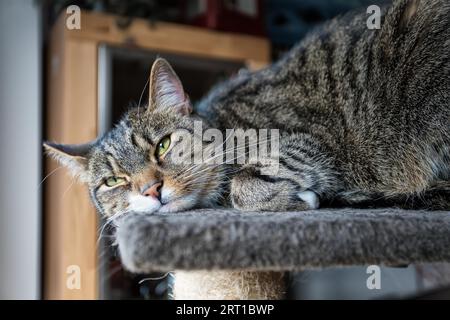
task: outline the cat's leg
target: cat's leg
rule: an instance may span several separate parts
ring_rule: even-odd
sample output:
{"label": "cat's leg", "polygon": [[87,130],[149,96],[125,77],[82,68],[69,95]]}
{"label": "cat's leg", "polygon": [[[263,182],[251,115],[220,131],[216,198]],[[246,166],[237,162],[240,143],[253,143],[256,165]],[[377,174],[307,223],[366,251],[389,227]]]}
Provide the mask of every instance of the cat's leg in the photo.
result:
{"label": "cat's leg", "polygon": [[386,194],[381,192],[369,192],[357,191],[343,192],[336,196],[336,202],[332,203],[332,206],[349,206],[358,208],[377,207],[395,207],[404,209],[417,210],[421,209],[426,210],[450,210],[450,181],[439,181],[432,184],[424,190],[419,192],[407,192],[403,193],[399,192]]}
{"label": "cat's leg", "polygon": [[316,209],[319,205],[319,197],[314,191],[303,189],[293,180],[276,176],[269,176],[260,174],[259,170],[255,168],[246,168],[233,178],[231,185],[231,199],[233,207],[245,211],[279,211],[302,210]]}
{"label": "cat's leg", "polygon": [[320,198],[329,196],[339,189],[339,180],[332,160],[320,145],[311,136],[303,134],[294,134],[281,137],[277,171],[267,175],[259,165],[246,165],[233,178],[231,182],[230,196],[233,207],[245,211],[284,211],[318,209],[320,202]]}
{"label": "cat's leg", "polygon": [[407,195],[402,197],[397,201],[396,205],[403,208],[408,209],[414,209],[437,210],[450,210],[450,181],[441,181],[434,184],[427,189],[419,193],[411,195]]}

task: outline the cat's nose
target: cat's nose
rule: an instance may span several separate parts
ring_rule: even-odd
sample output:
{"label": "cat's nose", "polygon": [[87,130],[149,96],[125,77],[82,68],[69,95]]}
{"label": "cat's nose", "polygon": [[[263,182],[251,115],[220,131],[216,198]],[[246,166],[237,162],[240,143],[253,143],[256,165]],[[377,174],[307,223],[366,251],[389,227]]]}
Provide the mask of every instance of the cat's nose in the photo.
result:
{"label": "cat's nose", "polygon": [[160,190],[162,186],[162,182],[156,182],[141,193],[145,196],[149,196],[160,199]]}

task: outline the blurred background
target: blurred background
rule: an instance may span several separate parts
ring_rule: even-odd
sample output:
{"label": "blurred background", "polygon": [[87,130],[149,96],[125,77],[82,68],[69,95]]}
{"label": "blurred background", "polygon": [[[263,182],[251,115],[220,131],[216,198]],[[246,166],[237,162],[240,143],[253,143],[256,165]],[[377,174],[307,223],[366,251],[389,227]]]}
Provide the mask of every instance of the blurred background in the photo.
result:
{"label": "blurred background", "polygon": [[[147,99],[146,83],[152,61],[159,55],[171,61],[192,99],[196,101],[216,83],[232,76],[244,68],[257,69],[270,64],[295,44],[312,28],[335,16],[357,8],[365,9],[368,5],[386,2],[373,0],[163,0],[86,0],[82,1],[50,0],[0,0],[0,176],[2,180],[0,199],[0,299],[164,299],[168,297],[169,276],[162,272],[146,275],[133,275],[123,270],[111,241],[111,231],[97,215],[90,203],[85,188],[77,183],[54,162],[43,159],[41,143],[43,139],[67,143],[81,143],[94,139],[109,129],[127,107]],[[290,275],[291,283],[289,297],[294,298],[371,298],[385,296],[400,296],[413,293],[424,286],[417,279],[417,268],[382,268],[389,278],[382,290],[369,291],[365,286],[366,268],[362,266],[353,268],[313,271]]]}

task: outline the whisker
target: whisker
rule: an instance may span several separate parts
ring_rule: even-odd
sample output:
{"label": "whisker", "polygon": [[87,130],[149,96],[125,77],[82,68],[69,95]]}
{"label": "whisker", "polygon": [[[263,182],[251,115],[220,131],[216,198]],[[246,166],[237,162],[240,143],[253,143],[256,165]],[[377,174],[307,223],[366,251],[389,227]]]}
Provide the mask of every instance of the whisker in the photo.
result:
{"label": "whisker", "polygon": [[66,188],[66,189],[63,194],[62,193],[61,199],[63,199],[68,191],[72,188],[75,182],[75,178],[74,176],[71,180],[71,182],[68,188]]}
{"label": "whisker", "polygon": [[[193,166],[187,170],[186,169],[185,173],[189,173],[189,175],[181,175],[180,178],[187,179],[199,174],[203,172],[208,170],[212,170],[218,167],[220,167],[224,165],[225,164],[213,164],[207,165],[203,164],[199,164]],[[233,161],[245,156],[247,155],[245,153],[228,160],[230,160]],[[195,169],[199,168],[200,166],[204,166],[206,167],[202,169],[197,171],[192,171]]]}
{"label": "whisker", "polygon": [[[232,152],[234,153],[235,152],[240,150],[249,148],[260,145],[261,144],[270,141],[268,138],[267,140],[259,141],[255,143],[239,147],[231,149],[232,150],[226,150],[220,154],[216,155],[213,156],[207,159],[204,159],[204,162],[208,162],[209,161],[217,158],[222,156],[223,157]],[[204,149],[207,150],[208,147]]]}
{"label": "whisker", "polygon": [[103,233],[107,227],[111,225],[111,223],[115,222],[116,219],[120,217],[127,212],[124,211],[123,212],[119,212],[107,218],[105,223],[104,224],[101,228],[99,232],[99,236],[96,244],[98,248],[101,238],[102,240],[103,234]]}
{"label": "whisker", "polygon": [[53,170],[48,174],[44,177],[38,185],[37,188],[39,189],[41,186],[47,179],[48,178],[52,175],[58,170],[64,167],[62,166],[60,166],[58,167]]}
{"label": "whisker", "polygon": [[119,265],[114,268],[102,279],[102,283],[103,283],[108,280],[114,275],[116,274],[123,269],[122,265],[121,264]]}
{"label": "whisker", "polygon": [[106,220],[106,221],[103,226],[102,226],[100,231],[99,234],[96,244],[97,248],[98,247],[103,236],[103,232],[105,231],[106,227],[107,227],[114,221],[112,220]]}
{"label": "whisker", "polygon": [[149,78],[148,78],[144,87],[141,93],[138,104],[138,119],[140,115],[140,107],[143,95],[149,83]]}
{"label": "whisker", "polygon": [[167,272],[163,275],[159,277],[147,277],[142,279],[137,283],[140,284],[141,284],[147,281],[156,281],[161,280],[167,277],[171,272],[170,270],[169,272]]}
{"label": "whisker", "polygon": [[[258,141],[254,143],[231,149],[233,150],[225,150],[225,151],[204,160],[202,163],[193,165],[184,169],[182,174],[178,174],[176,178],[181,178],[183,175],[191,172],[198,167],[204,165],[209,162],[219,157],[226,157],[228,154],[233,153],[233,154],[237,151],[244,149],[246,149],[245,150],[254,146],[257,146],[263,143],[270,141],[270,139],[265,139],[267,140]],[[249,154],[249,152],[244,152],[244,153],[238,156],[231,159],[226,159],[226,162],[233,161]],[[215,164],[217,165],[228,164],[230,163],[218,163],[220,164]],[[209,150],[207,149],[211,146],[207,146],[204,150]],[[187,157],[191,158],[191,155],[186,155],[186,159]],[[216,146],[212,145],[211,148],[217,148]],[[226,139],[227,141],[228,139],[231,135]],[[222,145],[224,144],[223,142]]]}

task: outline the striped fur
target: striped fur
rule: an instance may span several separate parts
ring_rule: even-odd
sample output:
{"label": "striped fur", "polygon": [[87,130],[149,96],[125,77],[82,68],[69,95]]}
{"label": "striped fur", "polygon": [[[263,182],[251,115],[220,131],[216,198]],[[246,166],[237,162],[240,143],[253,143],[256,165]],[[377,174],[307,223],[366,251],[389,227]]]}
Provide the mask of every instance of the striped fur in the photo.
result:
{"label": "striped fur", "polygon": [[[312,190],[320,196],[322,203],[352,205],[373,204],[380,205],[417,206],[431,208],[450,208],[449,200],[438,193],[448,194],[450,182],[450,4],[447,0],[394,1],[392,6],[382,10],[381,30],[369,30],[366,26],[367,15],[363,12],[334,19],[308,36],[277,63],[262,71],[244,74],[212,91],[198,107],[200,114],[219,127],[253,127],[278,128],[282,130],[280,174],[278,178],[293,180],[290,187]],[[256,178],[257,185],[242,196],[242,185],[235,195],[237,204],[240,197],[250,198],[264,188],[260,178]],[[286,204],[288,196],[282,193],[282,200],[266,209],[289,208],[294,204]],[[286,180],[279,180],[279,188],[289,189]],[[295,200],[295,190],[290,194]]]}

